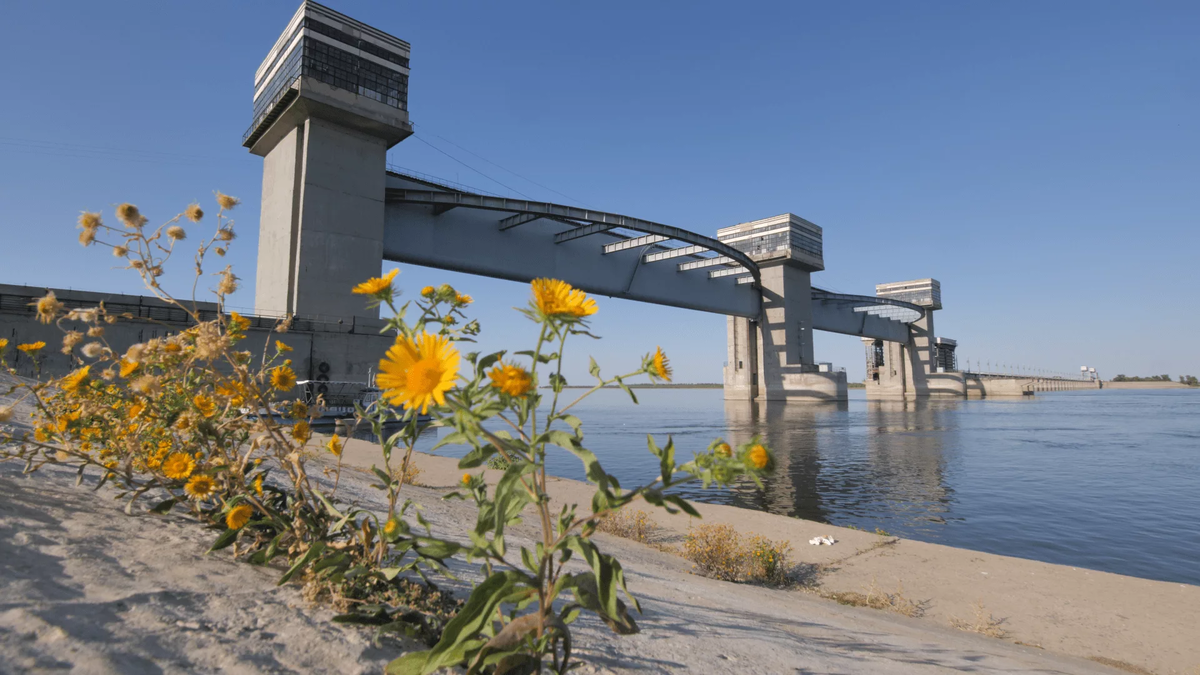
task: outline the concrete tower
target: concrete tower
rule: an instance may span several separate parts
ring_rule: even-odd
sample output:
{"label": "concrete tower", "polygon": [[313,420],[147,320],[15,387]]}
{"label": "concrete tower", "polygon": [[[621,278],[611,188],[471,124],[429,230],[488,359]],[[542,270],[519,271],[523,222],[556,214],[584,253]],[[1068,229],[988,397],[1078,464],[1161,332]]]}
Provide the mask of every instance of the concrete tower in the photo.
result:
{"label": "concrete tower", "polygon": [[909,338],[906,343],[864,339],[867,350],[867,379],[868,395],[873,398],[909,398],[946,395],[963,396],[964,392],[961,375],[953,373],[938,373],[938,365],[936,361],[937,345],[935,336],[933,311],[942,309],[940,283],[933,278],[914,280],[876,285],[876,295],[916,304],[925,310],[924,316],[910,325]]}
{"label": "concrete tower", "polygon": [[822,232],[820,227],[792,213],[718,229],[718,240],[748,254],[760,267],[762,287],[763,313],[759,321],[736,317],[727,318],[728,357],[724,373],[725,398],[731,400],[841,400],[846,398],[845,373],[820,372],[814,360],[811,272],[824,270]]}
{"label": "concrete tower", "polygon": [[243,139],[243,145],[264,159],[262,203],[255,308],[259,314],[291,313],[302,316],[335,319],[378,316],[378,312],[366,310],[362,297],[350,294],[353,285],[382,271],[386,151],[412,133],[407,111],[410,44],[316,3],[305,0],[256,72],[253,123]]}

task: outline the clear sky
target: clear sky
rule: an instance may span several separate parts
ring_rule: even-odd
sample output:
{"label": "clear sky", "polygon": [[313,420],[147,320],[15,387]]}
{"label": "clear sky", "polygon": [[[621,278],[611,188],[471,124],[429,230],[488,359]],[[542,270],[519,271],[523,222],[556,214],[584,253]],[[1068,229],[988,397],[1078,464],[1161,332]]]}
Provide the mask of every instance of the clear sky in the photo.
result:
{"label": "clear sky", "polygon": [[[389,162],[499,193],[515,190],[536,199],[583,204],[712,234],[719,227],[790,211],[824,227],[826,270],[813,283],[842,292],[872,294],[875,283],[933,276],[942,282],[945,309],[935,316],[938,334],[956,339],[965,358],[1070,372],[1091,364],[1103,374],[1199,374],[1200,292],[1200,4],[1145,2],[569,3],[328,1],[329,6],[413,43],[409,106],[418,133],[390,151]],[[7,3],[0,52],[0,282],[137,293],[139,283],[101,250],[79,248],[73,226],[77,213],[131,200],[156,221],[219,189],[245,200],[236,215],[241,236],[228,259],[246,282],[231,304],[252,307],[262,160],[239,146],[250,120],[253,73],[299,3],[259,0],[252,2]],[[725,353],[724,317],[603,298],[595,326],[604,341],[582,345],[568,376],[583,380],[588,352],[614,371],[659,344],[672,356],[679,381],[719,382]],[[488,347],[523,346],[529,330],[509,308],[526,302],[523,285],[406,266],[398,280],[408,289],[446,281],[475,296]],[[857,338],[818,333],[817,359],[845,366],[853,380],[864,376],[863,353]],[[178,285],[187,275],[182,265],[167,280]]]}

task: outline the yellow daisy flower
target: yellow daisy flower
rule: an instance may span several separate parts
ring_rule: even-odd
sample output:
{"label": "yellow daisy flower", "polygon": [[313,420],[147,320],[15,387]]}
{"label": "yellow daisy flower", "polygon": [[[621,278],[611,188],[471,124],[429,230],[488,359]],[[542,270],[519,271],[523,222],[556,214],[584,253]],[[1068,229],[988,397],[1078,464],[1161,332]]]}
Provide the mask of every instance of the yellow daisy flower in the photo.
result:
{"label": "yellow daisy flower", "polygon": [[7,347],[8,343],[9,343],[8,339],[4,338],[0,338],[0,350],[2,350]]}
{"label": "yellow daisy flower", "polygon": [[431,298],[436,294],[436,289],[431,286],[426,286],[422,288],[421,293],[422,297]]}
{"label": "yellow daisy flower", "polygon": [[394,518],[390,518],[383,527],[383,531],[385,535],[390,536],[394,535],[399,529],[399,524]]}
{"label": "yellow daisy flower", "polygon": [[756,469],[761,470],[766,468],[770,462],[770,455],[766,448],[760,444],[755,444],[748,451],[746,457],[750,464]]}
{"label": "yellow daisy flower", "polygon": [[471,304],[473,302],[473,298],[469,295],[461,294],[457,294],[456,301],[458,304],[465,305]]}
{"label": "yellow daisy flower", "polygon": [[380,299],[390,298],[392,294],[392,281],[398,273],[400,269],[396,268],[381,277],[374,277],[353,287],[352,293],[374,296]]}
{"label": "yellow daisy flower", "polygon": [[215,492],[216,486],[213,477],[201,474],[190,477],[183,490],[193,498],[198,500],[202,500],[212,496]]}
{"label": "yellow daisy flower", "polygon": [[91,366],[85,366],[76,370],[64,377],[60,382],[60,387],[63,391],[73,394],[77,393],[86,380]]}
{"label": "yellow daisy flower", "polygon": [[326,448],[333,454],[340,457],[342,453],[344,444],[341,438],[335,433],[326,444]]}
{"label": "yellow daisy flower", "polygon": [[240,504],[231,509],[226,516],[226,524],[228,528],[236,530],[240,529],[245,526],[253,514],[253,509],[250,505],[244,504]]}
{"label": "yellow daisy flower", "polygon": [[199,412],[205,417],[212,417],[216,412],[216,404],[211,396],[204,394],[198,394],[191,400]]}
{"label": "yellow daisy flower", "polygon": [[732,456],[732,450],[731,446],[727,443],[721,442],[715,449],[715,454],[719,457],[727,458]]}
{"label": "yellow daisy flower", "polygon": [[195,469],[195,462],[190,454],[183,452],[176,452],[169,455],[162,463],[162,470],[164,475],[173,480],[180,480],[188,478]]}
{"label": "yellow daisy flower", "polygon": [[533,385],[531,375],[522,367],[512,364],[505,364],[501,362],[488,373],[491,380],[491,386],[510,396],[517,397],[526,395],[531,390]]}
{"label": "yellow daisy flower", "polygon": [[259,474],[255,479],[253,483],[253,487],[257,495],[261,497],[263,494],[263,482],[264,478],[262,474]]}
{"label": "yellow daisy flower", "polygon": [[595,314],[598,309],[594,299],[588,298],[584,292],[574,288],[565,281],[541,278],[532,281],[533,302],[539,312],[545,316],[555,316],[581,318]]}
{"label": "yellow daisy flower", "polygon": [[288,366],[284,365],[272,369],[270,377],[272,387],[281,391],[288,391],[295,387],[296,383],[296,373]]}
{"label": "yellow daisy flower", "polygon": [[423,415],[432,403],[445,404],[445,392],[453,387],[456,380],[460,356],[447,337],[423,333],[414,340],[406,337],[399,337],[380,362],[380,372],[377,377],[377,385],[383,389],[383,398],[393,405],[403,404],[406,409],[419,409]]}
{"label": "yellow daisy flower", "polygon": [[291,434],[294,440],[302,444],[307,442],[311,436],[311,428],[307,421],[299,421],[292,427]]}
{"label": "yellow daisy flower", "polygon": [[465,486],[469,486],[472,478],[469,473],[464,473],[461,478],[461,483]]}
{"label": "yellow daisy flower", "polygon": [[275,345],[278,352],[283,353],[294,351],[292,347],[276,339]]}
{"label": "yellow daisy flower", "polygon": [[18,344],[17,349],[28,354],[32,354],[37,352],[44,348],[47,344],[43,341],[37,341],[32,343]]}
{"label": "yellow daisy flower", "polygon": [[237,332],[245,331],[250,325],[250,320],[241,316],[236,312],[231,312],[228,324],[230,331]]}
{"label": "yellow daisy flower", "polygon": [[139,367],[139,363],[122,359],[119,368],[120,377],[127,377]]}
{"label": "yellow daisy flower", "polygon": [[670,382],[672,378],[672,371],[667,357],[660,347],[657,347],[653,358],[651,374],[659,379]]}

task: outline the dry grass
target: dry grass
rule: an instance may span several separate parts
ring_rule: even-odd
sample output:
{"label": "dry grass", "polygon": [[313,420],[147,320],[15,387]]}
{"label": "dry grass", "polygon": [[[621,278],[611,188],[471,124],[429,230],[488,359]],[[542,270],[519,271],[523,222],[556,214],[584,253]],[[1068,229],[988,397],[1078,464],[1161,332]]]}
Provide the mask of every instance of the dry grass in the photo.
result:
{"label": "dry grass", "polygon": [[1006,618],[996,618],[987,611],[983,604],[981,600],[974,604],[975,617],[971,620],[965,620],[954,617],[950,617],[950,622],[953,627],[963,631],[972,632],[998,639],[1006,638],[1009,634],[1007,630],[1003,628]]}
{"label": "dry grass", "polygon": [[915,601],[905,596],[902,584],[898,583],[896,591],[891,593],[882,590],[874,579],[864,593],[852,591],[833,592],[821,593],[822,596],[834,600],[843,605],[863,607],[894,612],[909,617],[918,617],[923,615],[927,601]]}
{"label": "dry grass", "polygon": [[642,543],[651,544],[651,537],[659,528],[648,513],[641,510],[620,509],[601,518],[598,523],[597,528],[601,532],[633,540]]}
{"label": "dry grass", "polygon": [[776,541],[751,533],[747,539],[729,525],[705,525],[690,528],[683,544],[683,556],[694,563],[694,569],[701,575],[728,581],[745,581],[780,586],[790,583],[791,565],[789,559],[792,545],[785,541]]}
{"label": "dry grass", "polygon": [[400,478],[403,471],[403,483],[406,485],[411,485],[419,487],[427,487],[422,484],[419,479],[422,471],[417,465],[411,457],[406,470],[402,465],[393,470],[393,477]]}
{"label": "dry grass", "polygon": [[[1097,656],[1087,657],[1093,661],[1113,668],[1138,675],[1156,675],[1152,671],[1120,660]],[[1196,672],[1200,672],[1198,668]]]}

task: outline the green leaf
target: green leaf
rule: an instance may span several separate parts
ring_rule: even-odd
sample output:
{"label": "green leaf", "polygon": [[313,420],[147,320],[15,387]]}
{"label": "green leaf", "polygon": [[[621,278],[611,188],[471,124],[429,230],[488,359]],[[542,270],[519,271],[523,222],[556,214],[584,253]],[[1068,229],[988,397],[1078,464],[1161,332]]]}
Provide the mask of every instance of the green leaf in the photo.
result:
{"label": "green leaf", "polygon": [[633,391],[626,385],[620,377],[616,377],[615,380],[618,386],[628,394],[633,402],[633,403],[638,404],[637,398]]}
{"label": "green leaf", "polygon": [[660,477],[665,481],[669,480],[674,472],[675,466],[673,437],[669,436],[667,444],[662,450],[660,457]]}
{"label": "green leaf", "polygon": [[323,542],[318,542],[308,549],[302,557],[282,576],[277,584],[279,586],[283,585],[306,566],[321,553],[322,553],[327,545]]}
{"label": "green leaf", "polygon": [[158,514],[168,514],[176,504],[184,499],[181,497],[171,497],[158,503],[150,509],[150,512]]}
{"label": "green leaf", "polygon": [[463,547],[459,544],[454,542],[431,538],[419,537],[415,546],[416,552],[424,557],[439,560],[443,560],[452,556],[459,552]]}
{"label": "green leaf", "polygon": [[598,379],[602,380],[600,367],[593,357],[589,357],[589,373]]}
{"label": "green leaf", "polygon": [[697,518],[701,518],[701,514],[689,502],[678,495],[670,494],[672,495],[665,495],[664,500],[676,506],[691,517]]}
{"label": "green leaf", "polygon": [[237,537],[239,530],[228,528],[226,528],[224,532],[219,536],[210,548],[208,552],[211,552],[223,549],[233,544]]}
{"label": "green leaf", "polygon": [[390,675],[427,675],[440,668],[461,664],[468,650],[477,647],[482,641],[477,638],[494,617],[496,607],[523,579],[523,575],[511,570],[493,574],[476,587],[465,604],[447,624],[438,643],[430,650],[412,653],[391,662],[385,671]]}
{"label": "green leaf", "polygon": [[430,453],[445,445],[458,444],[464,444],[469,443],[470,437],[465,433],[460,431],[456,431],[441,438],[430,450]]}
{"label": "green leaf", "polygon": [[482,376],[487,369],[502,359],[506,352],[503,350],[488,355],[482,358],[479,362],[476,368],[476,372]]}
{"label": "green leaf", "polygon": [[553,373],[549,375],[549,381],[554,392],[559,393],[567,386],[567,382],[566,378],[557,373]]}

